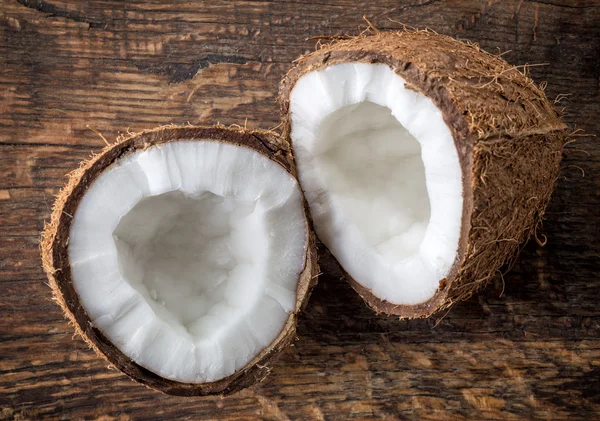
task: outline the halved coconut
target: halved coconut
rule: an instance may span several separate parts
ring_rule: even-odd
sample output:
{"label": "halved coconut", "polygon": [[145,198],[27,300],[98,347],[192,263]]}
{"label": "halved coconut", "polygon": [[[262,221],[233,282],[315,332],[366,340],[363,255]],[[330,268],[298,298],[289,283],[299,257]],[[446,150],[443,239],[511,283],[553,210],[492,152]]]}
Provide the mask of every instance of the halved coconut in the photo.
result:
{"label": "halved coconut", "polygon": [[374,310],[403,317],[425,317],[474,291],[493,276],[514,255],[522,241],[531,234],[544,211],[556,179],[565,138],[565,125],[542,91],[528,77],[498,57],[482,51],[476,46],[426,31],[383,33],[336,42],[300,58],[281,84],[280,93],[284,138],[291,141],[299,172],[299,178],[309,204],[317,235],[347,273],[351,284]]}
{"label": "halved coconut", "polygon": [[43,261],[54,295],[77,330],[96,352],[133,379],[169,394],[196,395],[232,392],[262,379],[269,372],[272,359],[294,339],[297,316],[316,280],[316,252],[291,156],[274,134],[202,127],[171,128],[143,132],[106,148],[71,174],[69,183],[56,200],[51,222],[44,230],[42,248]]}

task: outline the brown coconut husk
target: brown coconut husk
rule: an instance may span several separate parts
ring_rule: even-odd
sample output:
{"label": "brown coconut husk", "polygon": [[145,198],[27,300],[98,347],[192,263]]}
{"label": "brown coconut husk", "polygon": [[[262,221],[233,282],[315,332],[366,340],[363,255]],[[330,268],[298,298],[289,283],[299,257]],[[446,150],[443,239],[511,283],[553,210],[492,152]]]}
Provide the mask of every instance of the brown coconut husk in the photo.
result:
{"label": "brown coconut husk", "polygon": [[59,194],[54,205],[50,223],[46,225],[41,242],[41,250],[43,265],[55,298],[76,331],[95,352],[132,379],[149,387],[168,394],[189,396],[196,395],[227,394],[237,391],[260,381],[269,373],[277,356],[294,341],[298,315],[303,309],[316,282],[318,271],[315,240],[308,218],[309,233],[306,239],[306,255],[305,266],[298,280],[296,306],[276,340],[244,367],[230,376],[218,381],[200,384],[182,383],[163,378],[139,365],[120,352],[92,323],[81,303],[72,283],[68,252],[70,226],[80,201],[90,185],[105,169],[124,155],[160,144],[182,140],[208,140],[231,143],[258,151],[283,167],[295,177],[296,169],[289,149],[274,132],[238,129],[228,129],[220,126],[210,127],[188,127],[166,126],[121,138],[116,143],[109,145],[69,175],[68,183]]}
{"label": "brown coconut husk", "polygon": [[458,41],[450,37],[427,31],[412,30],[397,32],[381,32],[335,41],[310,54],[300,57],[281,83],[279,101],[281,105],[283,138],[291,142],[290,94],[296,83],[304,74],[340,63],[353,62],[386,64],[405,80],[410,88],[429,97],[440,110],[454,138],[462,171],[463,195],[463,210],[458,253],[447,277],[441,280],[435,295],[427,301],[416,305],[397,305],[380,299],[356,280],[347,275],[350,283],[374,311],[404,318],[426,317],[468,297],[499,273],[501,267],[515,256],[521,243],[531,236],[543,215],[557,177],[563,148],[568,136],[565,125],[544,92],[527,75],[501,58],[481,50],[478,45]]}

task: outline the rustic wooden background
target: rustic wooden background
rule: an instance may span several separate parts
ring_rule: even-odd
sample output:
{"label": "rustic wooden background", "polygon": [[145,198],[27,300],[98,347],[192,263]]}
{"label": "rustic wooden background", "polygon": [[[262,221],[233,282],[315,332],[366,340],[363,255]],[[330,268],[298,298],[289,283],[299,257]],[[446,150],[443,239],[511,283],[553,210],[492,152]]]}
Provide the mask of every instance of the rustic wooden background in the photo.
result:
{"label": "rustic wooden background", "polygon": [[165,396],[135,384],[95,356],[72,331],[51,299],[38,257],[38,234],[49,215],[53,197],[77,163],[103,146],[102,140],[85,126],[93,126],[111,140],[128,129],[134,131],[168,123],[236,123],[253,127],[273,127],[279,123],[275,99],[279,81],[297,55],[315,48],[308,36],[358,34],[364,14],[378,29],[397,29],[404,23],[475,41],[490,52],[502,52],[511,64],[545,64],[530,69],[537,82],[547,81],[550,98],[569,93],[560,103],[567,108],[566,122],[591,134],[600,132],[600,1],[525,0],[292,1],[232,1],[0,0],[0,419],[224,419],[307,420],[362,419],[415,420],[512,419],[593,420],[600,414],[600,145],[595,137],[582,137],[568,146],[562,173],[543,228],[549,243],[544,247],[528,244],[512,272],[469,301],[459,304],[443,319],[401,321],[375,316],[343,281],[327,259],[323,259],[324,273],[299,327],[299,341],[282,357],[271,376],[259,386],[230,397],[182,398]]}

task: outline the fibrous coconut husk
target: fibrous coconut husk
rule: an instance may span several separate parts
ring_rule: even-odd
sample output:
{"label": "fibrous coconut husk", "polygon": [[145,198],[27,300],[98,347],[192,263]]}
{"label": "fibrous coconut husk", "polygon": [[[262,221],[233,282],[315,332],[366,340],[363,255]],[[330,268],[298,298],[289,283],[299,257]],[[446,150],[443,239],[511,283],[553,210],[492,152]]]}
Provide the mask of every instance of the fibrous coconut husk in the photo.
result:
{"label": "fibrous coconut husk", "polygon": [[440,110],[453,136],[462,170],[463,208],[459,246],[454,263],[432,298],[418,305],[397,305],[378,298],[358,281],[347,276],[351,285],[375,311],[405,318],[427,317],[459,300],[467,298],[496,275],[504,265],[514,257],[522,243],[532,235],[542,218],[558,174],[562,151],[568,135],[560,116],[544,93],[527,75],[501,58],[481,50],[478,45],[464,42],[428,31],[407,30],[399,32],[379,32],[335,41],[299,58],[281,83],[279,101],[281,106],[283,138],[291,142],[290,94],[299,78],[310,72],[322,70],[328,66],[350,62],[386,64],[406,81],[408,87],[429,97]]}
{"label": "fibrous coconut husk", "polygon": [[291,175],[296,176],[296,169],[289,149],[274,132],[266,131],[252,131],[241,129],[228,129],[220,126],[210,127],[187,127],[166,126],[121,138],[115,143],[106,147],[70,174],[68,183],[58,195],[53,210],[50,223],[46,225],[41,242],[41,250],[43,265],[55,298],[76,331],[96,353],[134,380],[168,394],[189,396],[194,395],[228,394],[260,381],[269,373],[276,357],[294,341],[298,315],[303,309],[316,282],[318,271],[315,241],[309,221],[306,242],[306,255],[305,266],[298,280],[296,305],[277,339],[244,367],[230,376],[218,381],[199,384],[178,382],[161,377],[132,361],[110,342],[98,328],[94,326],[80,302],[72,282],[68,251],[69,235],[72,219],[86,190],[104,170],[124,155],[160,144],[182,140],[206,140],[231,143],[258,151],[285,168]]}

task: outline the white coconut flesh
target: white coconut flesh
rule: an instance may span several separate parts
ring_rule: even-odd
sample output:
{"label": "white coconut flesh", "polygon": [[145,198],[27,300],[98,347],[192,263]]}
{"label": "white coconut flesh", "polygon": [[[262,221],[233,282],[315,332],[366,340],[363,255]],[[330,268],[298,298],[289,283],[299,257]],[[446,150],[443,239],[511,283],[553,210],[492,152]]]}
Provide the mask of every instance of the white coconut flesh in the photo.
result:
{"label": "white coconut flesh", "polygon": [[170,142],[126,155],[101,173],[83,196],[72,222],[68,250],[74,287],[90,319],[119,350],[140,365],[165,378],[181,382],[202,383],[222,379],[243,367],[275,341],[295,307],[297,283],[305,262],[307,230],[300,189],[296,181],[283,167],[261,154],[245,147],[207,140]]}
{"label": "white coconut flesh", "polygon": [[300,181],[310,207],[317,235],[350,276],[380,299],[396,304],[412,305],[426,301],[434,295],[440,281],[446,277],[457,255],[463,207],[461,169],[453,137],[439,110],[428,97],[405,87],[405,81],[388,66],[382,64],[344,63],[307,73],[298,80],[290,95],[291,137],[298,166]]}

